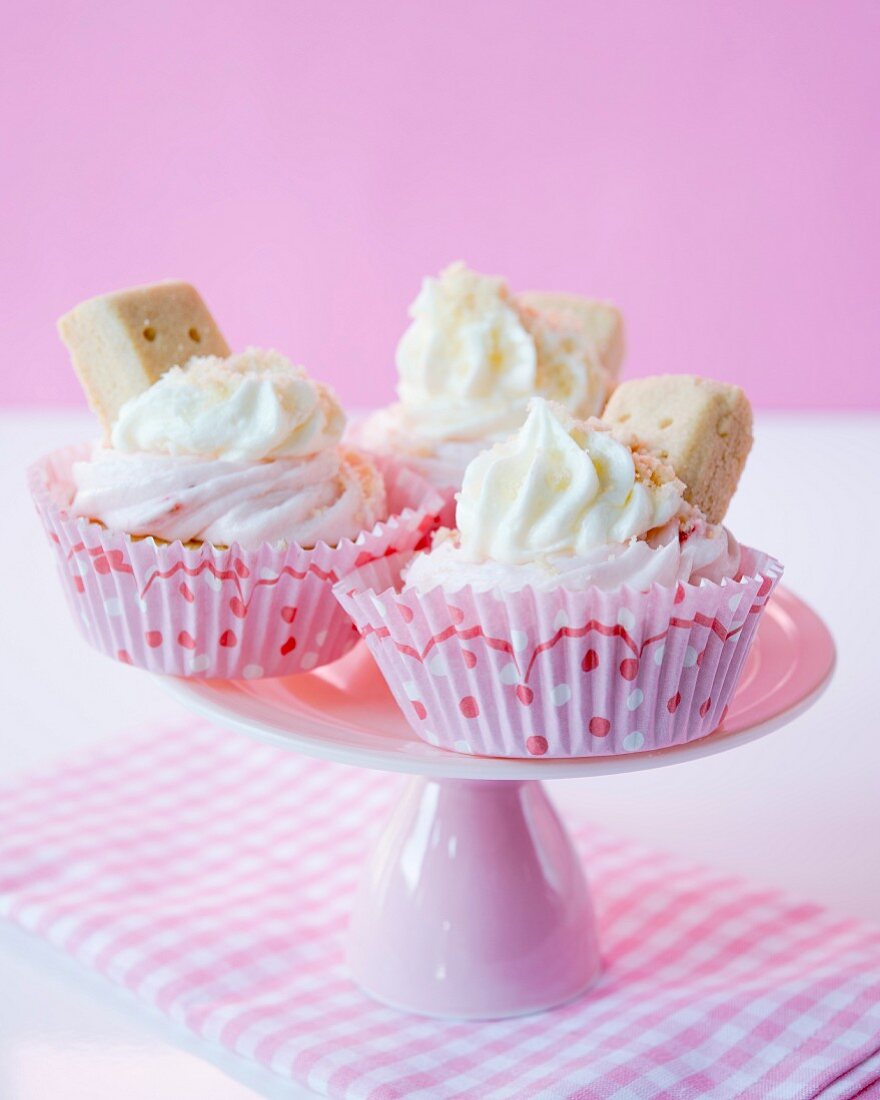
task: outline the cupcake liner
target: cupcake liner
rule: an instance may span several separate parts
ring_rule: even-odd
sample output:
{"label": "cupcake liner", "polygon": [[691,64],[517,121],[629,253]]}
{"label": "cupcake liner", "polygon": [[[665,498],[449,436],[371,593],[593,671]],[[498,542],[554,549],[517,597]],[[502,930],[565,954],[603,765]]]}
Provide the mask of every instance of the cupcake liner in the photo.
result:
{"label": "cupcake liner", "polygon": [[578,757],[654,750],[706,736],[720,726],[736,686],[764,607],[782,573],[782,565],[766,554],[744,547],[740,579],[665,588],[655,584],[647,593],[624,588],[613,592],[522,589],[515,592],[434,589],[426,594],[398,586],[401,564],[390,559],[353,572],[336,584],[335,594],[357,625],[408,721],[420,739],[452,751],[503,757]]}
{"label": "cupcake liner", "polygon": [[[460,490],[463,471],[462,465],[438,456],[416,454],[403,448],[377,450],[371,446],[364,429],[370,416],[354,416],[348,422],[344,438],[345,442],[370,455],[373,460],[390,471],[410,471],[426,481],[444,500],[437,526],[455,527],[456,493]],[[388,439],[388,448],[394,447],[392,441]]]}
{"label": "cupcake liner", "polygon": [[204,543],[193,546],[132,536],[70,513],[67,509],[73,493],[71,463],[90,457],[89,446],[64,447],[36,463],[28,472],[29,487],[46,530],[73,615],[89,643],[107,655],[152,672],[188,677],[231,679],[273,677],[308,671],[340,658],[358,642],[358,632],[333,595],[332,586],[340,575],[391,553],[406,561],[434,530],[443,500],[412,472],[378,463],[386,481],[390,519],[333,548],[323,543],[313,548],[264,546],[248,551],[235,544],[223,549]]}
{"label": "cupcake liner", "polygon": [[399,476],[407,472],[414,474],[428,484],[433,492],[437,493],[442,501],[437,527],[455,527],[456,495],[460,489],[460,478],[456,484],[454,474],[448,462],[427,456],[419,457],[410,455],[371,451],[367,448],[361,448],[381,467]]}

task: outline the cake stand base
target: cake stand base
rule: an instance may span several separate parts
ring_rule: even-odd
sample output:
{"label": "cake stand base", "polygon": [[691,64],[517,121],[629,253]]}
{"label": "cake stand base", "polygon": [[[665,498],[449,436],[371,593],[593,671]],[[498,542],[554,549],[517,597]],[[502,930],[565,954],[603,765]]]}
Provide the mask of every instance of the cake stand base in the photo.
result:
{"label": "cake stand base", "polygon": [[280,747],[345,764],[415,775],[380,837],[362,878],[351,927],[348,955],[353,976],[366,992],[393,1006],[421,1014],[467,1018],[507,1017],[546,1009],[579,995],[599,974],[596,928],[588,887],[569,837],[542,788],[542,780],[618,774],[670,766],[737,748],[789,722],[814,702],[831,678],[836,652],[829,632],[815,612],[785,588],[778,588],[764,614],[723,728],[701,739],[659,750],[601,757],[502,759],[447,752],[418,739],[404,719],[364,646],[357,648],[339,662],[310,674],[275,680],[245,681],[164,680],[185,703],[217,722]]}
{"label": "cake stand base", "polygon": [[354,907],[349,940],[349,963],[354,978],[368,994],[397,1008],[422,1014],[463,1018],[499,1018],[544,1010],[579,995],[598,977],[600,965],[595,917],[586,879],[571,840],[539,781],[488,781],[412,778],[368,860]]}

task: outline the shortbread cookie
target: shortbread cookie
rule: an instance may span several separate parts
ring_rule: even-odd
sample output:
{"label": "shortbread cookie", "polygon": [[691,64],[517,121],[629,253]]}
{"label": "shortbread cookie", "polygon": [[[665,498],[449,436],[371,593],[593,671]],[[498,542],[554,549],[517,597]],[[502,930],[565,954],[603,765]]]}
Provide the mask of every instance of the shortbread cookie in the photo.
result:
{"label": "shortbread cookie", "polygon": [[687,488],[686,498],[701,509],[712,523],[721,522],[739,480],[752,444],[752,411],[744,392],[738,387],[688,375],[664,375],[625,382],[614,391],[602,416],[627,440],[641,445],[670,463]]}
{"label": "shortbread cookie", "polygon": [[115,292],[87,300],[63,316],[58,323],[59,332],[70,353],[73,365],[90,405],[108,434],[122,404],[149,388],[170,367],[183,364],[194,356],[229,356],[229,349],[206,305],[194,287],[184,282],[168,281]]}
{"label": "shortbread cookie", "polygon": [[547,292],[527,292],[516,296],[526,306],[548,315],[556,315],[580,326],[595,346],[599,360],[614,381],[618,377],[625,352],[624,324],[621,312],[611,303],[570,294]]}

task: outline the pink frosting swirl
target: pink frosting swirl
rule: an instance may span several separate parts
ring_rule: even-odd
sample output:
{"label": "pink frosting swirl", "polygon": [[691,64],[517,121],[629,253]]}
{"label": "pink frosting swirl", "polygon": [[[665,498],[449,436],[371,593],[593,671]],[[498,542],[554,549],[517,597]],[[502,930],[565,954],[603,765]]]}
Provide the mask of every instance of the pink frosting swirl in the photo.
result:
{"label": "pink frosting swirl", "polygon": [[556,554],[524,563],[506,563],[489,560],[473,561],[462,551],[456,532],[440,532],[431,551],[416,556],[405,574],[406,585],[425,593],[438,585],[451,593],[467,585],[477,591],[517,591],[527,586],[542,592],[560,587],[575,591],[596,588],[611,592],[623,587],[646,592],[652,585],[673,586],[679,582],[698,584],[703,580],[717,584],[738,574],[741,548],[725,527],[708,525],[698,517],[686,531],[681,531],[677,520],[672,521],[646,538],[635,538],[626,542],[595,547],[583,554]]}
{"label": "pink frosting swirl", "polygon": [[386,517],[385,485],[373,464],[357,452],[336,446],[305,458],[247,462],[151,453],[125,453],[97,446],[91,461],[73,464],[73,478],[76,490],[71,508],[74,514],[97,520],[109,528],[170,541],[206,541],[220,546],[236,543],[245,549],[256,549],[263,544],[296,543],[307,548],[322,542],[332,546],[371,527]]}

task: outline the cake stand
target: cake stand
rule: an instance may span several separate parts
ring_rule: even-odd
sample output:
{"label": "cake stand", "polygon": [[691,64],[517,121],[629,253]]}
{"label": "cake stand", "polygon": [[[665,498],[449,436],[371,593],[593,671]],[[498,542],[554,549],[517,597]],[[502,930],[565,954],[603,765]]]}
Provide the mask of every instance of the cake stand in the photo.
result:
{"label": "cake stand", "polygon": [[355,903],[349,934],[348,957],[353,978],[372,996],[403,1011],[460,1018],[498,1018],[544,1010],[581,994],[599,975],[600,958],[593,907],[583,868],[564,826],[544,791],[542,780],[615,774],[672,765],[733,749],[765,735],[794,719],[816,700],[832,676],[836,653],[829,631],[809,607],[783,587],[769,602],[723,728],[700,740],[658,751],[568,759],[497,759],[450,753],[418,740],[406,723],[364,645],[339,662],[310,674],[263,681],[169,680],[172,691],[187,705],[221,725],[307,755],[346,764],[413,775],[367,861]]}

